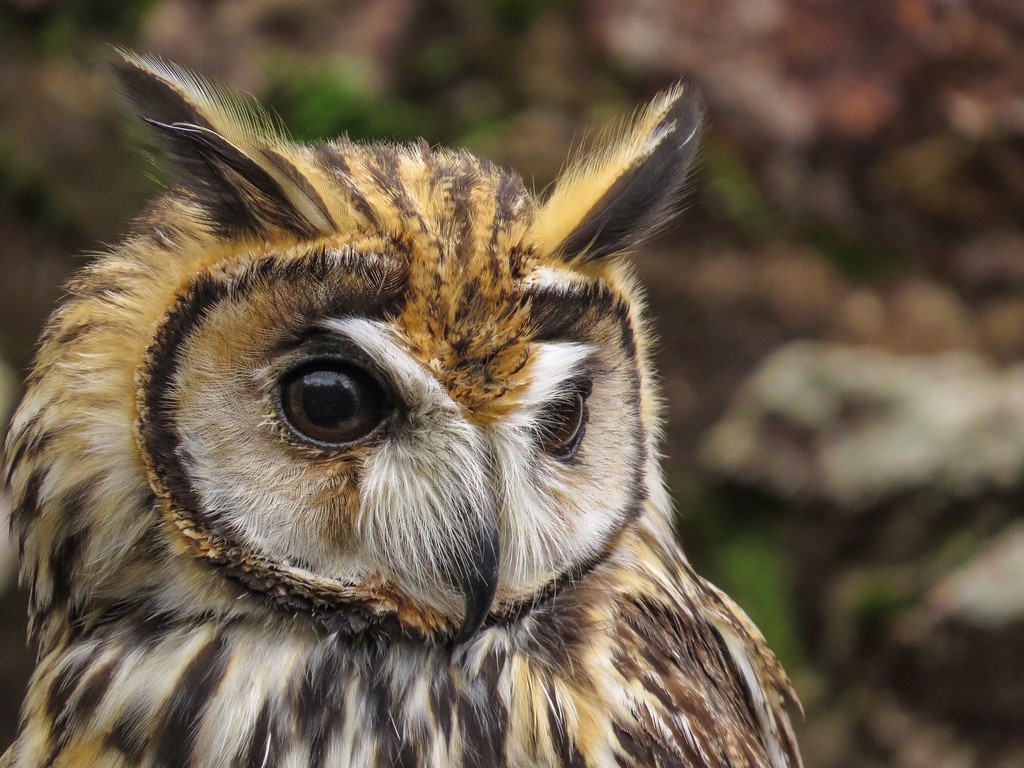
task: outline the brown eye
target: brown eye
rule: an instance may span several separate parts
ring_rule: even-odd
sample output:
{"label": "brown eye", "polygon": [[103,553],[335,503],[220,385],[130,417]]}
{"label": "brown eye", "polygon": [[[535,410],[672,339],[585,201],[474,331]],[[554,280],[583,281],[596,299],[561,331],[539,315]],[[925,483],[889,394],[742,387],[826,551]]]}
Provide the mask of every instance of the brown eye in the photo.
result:
{"label": "brown eye", "polygon": [[582,392],[574,392],[564,399],[557,400],[548,407],[541,420],[540,436],[543,449],[556,458],[567,459],[575,455],[583,436],[587,419],[586,394]]}
{"label": "brown eye", "polygon": [[335,361],[316,361],[293,370],[284,377],[281,383],[281,401],[283,413],[291,426],[304,437],[316,442],[336,445],[354,442],[367,435],[384,420],[390,410],[389,398],[383,387],[372,375],[357,366]]}

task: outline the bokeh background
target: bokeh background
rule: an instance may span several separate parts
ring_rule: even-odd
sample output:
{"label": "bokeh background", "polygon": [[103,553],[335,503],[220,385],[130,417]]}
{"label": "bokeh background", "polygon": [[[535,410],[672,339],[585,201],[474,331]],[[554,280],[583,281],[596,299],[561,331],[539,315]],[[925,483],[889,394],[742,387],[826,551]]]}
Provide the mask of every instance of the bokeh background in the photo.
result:
{"label": "bokeh background", "polygon": [[[301,140],[339,134],[462,145],[516,168],[541,191],[589,127],[606,124],[681,76],[703,89],[711,122],[687,210],[675,227],[636,256],[661,336],[659,359],[667,397],[667,472],[678,507],[680,536],[693,561],[748,609],[792,673],[807,712],[797,724],[808,766],[928,768],[1024,766],[1024,207],[1024,6],[1017,0],[559,0],[147,0],[0,0],[0,396],[9,410],[41,325],[70,273],[122,233],[130,217],[167,182],[166,168],[146,157],[149,139],[118,100],[109,70],[113,43],[165,56],[259,96]],[[0,549],[0,748],[10,741],[31,661],[9,547]]]}

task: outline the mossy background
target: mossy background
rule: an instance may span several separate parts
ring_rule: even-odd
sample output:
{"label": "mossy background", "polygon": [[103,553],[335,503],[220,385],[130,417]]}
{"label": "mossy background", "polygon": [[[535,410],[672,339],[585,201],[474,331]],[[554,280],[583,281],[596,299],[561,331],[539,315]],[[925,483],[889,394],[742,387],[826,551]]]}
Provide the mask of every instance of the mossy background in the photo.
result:
{"label": "mossy background", "polygon": [[[959,349],[1003,367],[1019,362],[1024,346],[1024,14],[1013,0],[823,3],[806,0],[364,0],[360,1],[2,0],[0,18],[0,355],[18,372],[29,366],[34,340],[69,274],[124,231],[133,215],[169,181],[167,166],[150,159],[151,141],[118,98],[108,66],[115,44],[164,56],[259,97],[299,141],[337,135],[464,146],[518,170],[540,192],[593,129],[617,119],[681,76],[701,88],[709,104],[710,126],[686,211],[676,226],[636,256],[662,341],[658,355],[667,397],[667,471],[678,508],[680,537],[696,566],[744,604],[792,673],[809,713],[799,727],[810,766],[997,765],[1024,755],[1010,715],[979,736],[968,717],[922,704],[894,629],[934,582],[975,555],[989,535],[1019,515],[1011,499],[997,494],[899,557],[875,557],[879,515],[847,516],[708,472],[699,447],[742,383],[772,350],[803,337],[918,356]],[[11,586],[3,594],[0,664],[0,747],[11,739],[31,657],[24,645],[24,601]],[[912,502],[884,515],[921,520]]]}

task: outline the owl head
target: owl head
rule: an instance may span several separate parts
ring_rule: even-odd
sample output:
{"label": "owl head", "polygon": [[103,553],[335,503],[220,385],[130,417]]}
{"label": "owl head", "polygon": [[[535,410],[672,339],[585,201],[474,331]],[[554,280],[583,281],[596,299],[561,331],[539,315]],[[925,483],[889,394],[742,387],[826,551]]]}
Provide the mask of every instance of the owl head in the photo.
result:
{"label": "owl head", "polygon": [[574,161],[543,200],[526,188],[519,177],[469,153],[418,145],[358,144],[343,138],[311,145],[288,142],[257,106],[169,63],[125,53],[115,67],[124,90],[175,161],[179,182],[138,219],[131,235],[80,273],[52,318],[6,444],[6,463],[35,633],[43,643],[128,610],[156,616],[266,614],[352,634],[379,627],[438,642],[462,641],[599,563],[625,529],[647,515],[665,515],[656,460],[657,408],[640,295],[624,255],[676,211],[699,136],[700,101],[678,85],[608,135],[595,153]]}

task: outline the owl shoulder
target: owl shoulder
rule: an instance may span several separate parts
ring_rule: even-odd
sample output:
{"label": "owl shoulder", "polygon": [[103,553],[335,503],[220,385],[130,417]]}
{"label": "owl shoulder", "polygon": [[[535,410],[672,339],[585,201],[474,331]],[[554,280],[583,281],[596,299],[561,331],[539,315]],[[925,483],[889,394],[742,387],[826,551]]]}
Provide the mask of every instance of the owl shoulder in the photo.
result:
{"label": "owl shoulder", "polygon": [[633,754],[636,764],[784,768],[797,768],[801,763],[786,706],[799,706],[787,675],[750,619],[729,597],[696,574],[675,545],[665,545],[641,531],[633,548],[636,566],[619,599],[615,632],[617,644],[616,667],[622,676],[629,712],[616,723],[618,740],[624,752]]}

